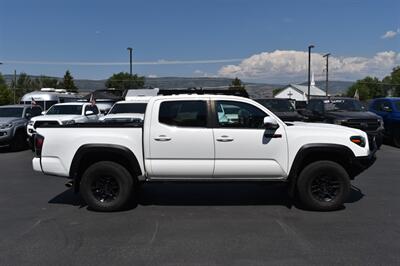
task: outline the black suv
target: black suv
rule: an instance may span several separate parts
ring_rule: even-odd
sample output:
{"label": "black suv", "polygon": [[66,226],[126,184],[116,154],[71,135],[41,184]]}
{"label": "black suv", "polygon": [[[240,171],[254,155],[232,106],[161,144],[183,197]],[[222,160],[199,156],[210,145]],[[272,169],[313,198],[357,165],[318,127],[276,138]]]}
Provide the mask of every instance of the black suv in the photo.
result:
{"label": "black suv", "polygon": [[296,121],[304,121],[305,117],[300,114],[296,111],[292,102],[292,100],[288,99],[279,99],[275,98],[273,99],[256,99],[254,100],[258,102],[270,110],[276,115],[283,121],[289,121],[287,122]]}
{"label": "black suv", "polygon": [[383,126],[383,121],[381,117],[371,112],[367,111],[360,101],[352,98],[336,97],[331,97],[329,98],[325,98],[311,99],[302,114],[305,115],[310,122],[319,122],[335,124],[359,129],[365,131],[370,139],[371,140],[375,139],[375,141],[378,147],[382,144],[384,127]]}

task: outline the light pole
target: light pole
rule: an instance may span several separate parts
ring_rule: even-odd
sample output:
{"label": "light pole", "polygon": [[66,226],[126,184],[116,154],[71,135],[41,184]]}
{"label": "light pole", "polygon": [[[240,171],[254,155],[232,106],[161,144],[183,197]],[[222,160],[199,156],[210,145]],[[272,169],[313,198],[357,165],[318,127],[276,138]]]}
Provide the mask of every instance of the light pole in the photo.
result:
{"label": "light pole", "polygon": [[126,49],[129,51],[130,57],[130,76],[132,76],[132,54],[133,48],[129,47]]}
{"label": "light pole", "polygon": [[329,65],[329,59],[330,53],[325,54],[323,57],[326,57],[326,85],[325,83],[326,96],[328,96],[328,81]]}
{"label": "light pole", "polygon": [[310,98],[310,87],[311,65],[311,49],[315,47],[314,45],[309,45],[308,48],[308,89],[307,102],[309,102]]}

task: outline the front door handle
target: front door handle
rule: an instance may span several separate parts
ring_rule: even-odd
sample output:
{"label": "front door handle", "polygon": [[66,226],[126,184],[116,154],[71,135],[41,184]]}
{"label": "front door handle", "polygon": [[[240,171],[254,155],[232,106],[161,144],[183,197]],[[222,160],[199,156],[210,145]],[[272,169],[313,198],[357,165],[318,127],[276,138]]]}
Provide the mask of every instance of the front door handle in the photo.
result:
{"label": "front door handle", "polygon": [[171,139],[171,138],[164,135],[161,135],[153,139],[156,141],[170,141]]}
{"label": "front door handle", "polygon": [[224,135],[222,136],[221,137],[216,139],[217,141],[222,142],[230,142],[234,140],[234,139],[229,137],[229,136]]}
{"label": "front door handle", "polygon": [[280,134],[266,134],[268,133],[264,134],[264,137],[267,138],[282,138],[282,135]]}

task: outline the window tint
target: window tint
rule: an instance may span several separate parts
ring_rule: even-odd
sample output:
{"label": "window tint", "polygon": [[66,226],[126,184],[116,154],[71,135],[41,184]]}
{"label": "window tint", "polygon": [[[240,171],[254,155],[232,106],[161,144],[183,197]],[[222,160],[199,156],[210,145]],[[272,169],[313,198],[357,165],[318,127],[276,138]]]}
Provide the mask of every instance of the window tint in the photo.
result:
{"label": "window tint", "polygon": [[166,101],[161,103],[159,113],[159,122],[165,124],[173,126],[186,127],[207,127],[207,108],[206,101]]}
{"label": "window tint", "polygon": [[222,127],[231,128],[241,128],[260,129],[264,129],[264,117],[269,116],[258,108],[250,104],[240,102],[230,101],[218,101],[216,104],[218,126]]}
{"label": "window tint", "polygon": [[41,115],[41,108],[39,107],[30,107],[26,109],[25,114],[25,115],[30,114],[31,117],[35,117],[36,116]]}
{"label": "window tint", "polygon": [[139,113],[144,114],[146,109],[147,103],[116,103],[112,108],[109,113],[111,114],[130,113]]}
{"label": "window tint", "polygon": [[88,111],[92,111],[95,115],[99,113],[99,111],[96,105],[87,105],[85,108],[85,113]]}

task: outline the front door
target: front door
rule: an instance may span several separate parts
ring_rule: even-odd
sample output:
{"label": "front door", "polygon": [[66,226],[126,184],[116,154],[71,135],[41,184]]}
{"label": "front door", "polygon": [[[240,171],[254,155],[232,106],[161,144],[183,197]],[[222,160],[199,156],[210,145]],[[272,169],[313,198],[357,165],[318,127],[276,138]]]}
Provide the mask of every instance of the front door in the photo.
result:
{"label": "front door", "polygon": [[268,114],[254,105],[245,102],[235,101],[215,101],[216,119],[216,128],[214,128],[215,158],[215,162],[214,177],[219,178],[282,178],[286,177],[285,170],[287,167],[287,146],[285,129],[281,126],[276,130],[266,130],[263,123],[264,119]]}
{"label": "front door", "polygon": [[150,168],[148,172],[149,177],[176,178],[197,178],[212,177],[214,165],[214,152],[213,133],[212,128],[208,127],[208,109],[207,100],[169,100],[157,101],[153,106],[150,134],[149,155]]}

